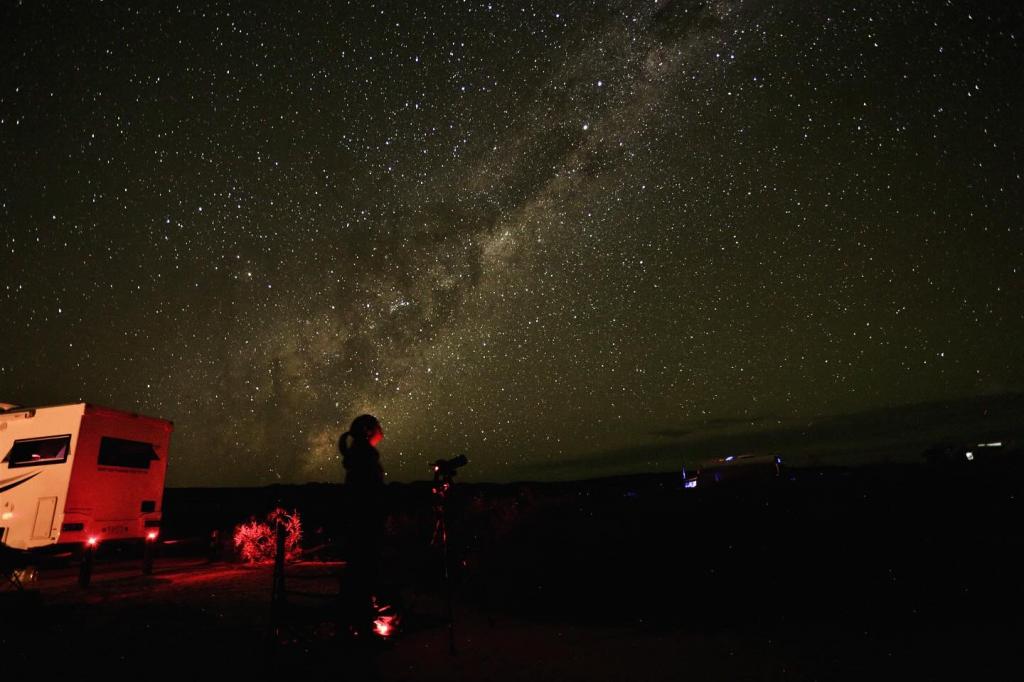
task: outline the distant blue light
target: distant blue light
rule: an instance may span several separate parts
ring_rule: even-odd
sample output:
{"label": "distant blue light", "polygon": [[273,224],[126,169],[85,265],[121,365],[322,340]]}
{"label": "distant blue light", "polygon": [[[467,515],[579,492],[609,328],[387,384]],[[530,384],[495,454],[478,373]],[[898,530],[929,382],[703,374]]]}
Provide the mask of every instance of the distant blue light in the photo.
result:
{"label": "distant blue light", "polygon": [[731,455],[726,457],[725,460],[727,462],[733,461],[735,458],[736,457]]}
{"label": "distant blue light", "polygon": [[694,480],[689,480],[684,482],[684,487],[689,489],[696,488],[698,482],[695,478]]}

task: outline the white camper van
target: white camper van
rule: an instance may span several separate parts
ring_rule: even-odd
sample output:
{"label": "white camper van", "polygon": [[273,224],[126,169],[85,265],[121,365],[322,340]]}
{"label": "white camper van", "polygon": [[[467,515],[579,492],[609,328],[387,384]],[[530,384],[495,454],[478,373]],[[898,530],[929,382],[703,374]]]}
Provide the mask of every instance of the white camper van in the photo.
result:
{"label": "white camper van", "polygon": [[103,541],[153,538],[159,531],[169,442],[173,424],[168,421],[85,403],[29,408],[0,405],[0,544],[22,550],[75,543],[95,544]]}

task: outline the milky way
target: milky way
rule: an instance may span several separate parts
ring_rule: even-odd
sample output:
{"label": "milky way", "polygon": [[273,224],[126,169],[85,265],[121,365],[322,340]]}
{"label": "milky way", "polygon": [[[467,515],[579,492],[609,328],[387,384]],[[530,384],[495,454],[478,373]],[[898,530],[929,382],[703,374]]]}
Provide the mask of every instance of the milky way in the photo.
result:
{"label": "milky way", "polygon": [[141,3],[7,3],[0,12],[4,70],[0,70],[0,303],[5,327],[0,399],[27,405],[90,400],[175,420],[170,484],[232,485],[341,479],[335,441],[352,417],[368,410],[385,423],[385,465],[392,480],[424,478],[428,461],[466,451],[470,477],[499,480],[671,469],[715,452],[712,439],[761,433],[854,415],[1024,391],[1022,277],[1022,10],[959,2],[782,3],[721,1],[648,3],[334,3],[257,7],[245,2],[156,7]]}

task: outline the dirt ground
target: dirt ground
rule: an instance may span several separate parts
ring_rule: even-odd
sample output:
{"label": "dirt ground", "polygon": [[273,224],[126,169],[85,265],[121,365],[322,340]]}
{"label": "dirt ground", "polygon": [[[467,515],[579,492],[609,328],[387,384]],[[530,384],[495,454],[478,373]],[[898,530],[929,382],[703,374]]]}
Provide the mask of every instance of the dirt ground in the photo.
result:
{"label": "dirt ground", "polygon": [[143,577],[137,564],[98,565],[90,588],[79,588],[74,567],[44,571],[28,593],[3,593],[5,659],[28,669],[107,670],[117,674],[181,673],[199,675],[222,673],[269,679],[300,676],[304,679],[399,680],[703,680],[862,679],[866,677],[937,679],[961,665],[969,665],[974,679],[997,679],[999,638],[986,637],[990,651],[987,657],[966,661],[954,652],[975,651],[980,633],[901,632],[802,628],[771,631],[738,623],[728,627],[665,627],[640,621],[613,625],[581,623],[570,614],[544,613],[533,619],[486,611],[461,599],[456,600],[453,655],[444,600],[439,594],[403,594],[403,625],[392,640],[362,644],[338,635],[335,617],[339,562],[301,562],[289,565],[286,572],[287,605],[276,628],[272,625],[271,597],[272,569],[177,558],[159,562],[153,575]]}
{"label": "dirt ground", "polygon": [[[690,494],[659,478],[549,485],[463,486],[450,511],[455,655],[450,652],[447,611],[437,549],[431,545],[430,489],[391,485],[393,516],[381,579],[385,601],[397,607],[403,621],[389,641],[354,642],[338,626],[345,527],[331,522],[343,490],[329,486],[237,490],[199,489],[168,492],[162,550],[153,575],[142,576],[140,556],[101,550],[90,588],[79,588],[75,564],[58,562],[41,567],[39,580],[22,593],[0,588],[0,654],[8,668],[80,675],[85,671],[147,677],[230,675],[230,679],[450,680],[730,680],[1007,679],[1015,667],[1024,621],[1024,538],[1018,521],[1024,496],[1024,465],[987,470],[880,469],[876,471],[813,471],[754,486],[724,487]],[[272,567],[241,565],[222,549],[233,525],[278,506],[300,509],[307,530],[305,560],[286,567],[287,605],[272,616]]]}

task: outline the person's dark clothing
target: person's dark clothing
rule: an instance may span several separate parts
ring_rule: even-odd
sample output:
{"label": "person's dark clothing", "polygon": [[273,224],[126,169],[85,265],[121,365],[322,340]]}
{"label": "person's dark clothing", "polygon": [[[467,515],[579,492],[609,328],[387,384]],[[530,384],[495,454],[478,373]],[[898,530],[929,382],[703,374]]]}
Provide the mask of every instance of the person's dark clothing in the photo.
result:
{"label": "person's dark clothing", "polygon": [[346,471],[345,481],[346,489],[352,490],[356,488],[370,490],[384,486],[384,472],[380,462],[380,456],[377,450],[365,440],[354,440],[347,452],[343,451],[343,466]]}
{"label": "person's dark clothing", "polygon": [[375,616],[372,603],[385,531],[386,516],[383,502],[384,484],[384,474],[378,451],[365,440],[356,440],[343,454],[343,465],[346,471],[345,484],[346,503],[345,508],[348,533],[347,602],[350,624],[360,627],[368,627]]}
{"label": "person's dark clothing", "polygon": [[380,456],[377,450],[365,440],[357,440],[343,454],[343,465],[346,469],[345,486],[346,500],[346,519],[353,545],[362,548],[367,544],[377,545],[383,536],[386,517],[383,501],[384,489],[384,472],[380,462]]}

